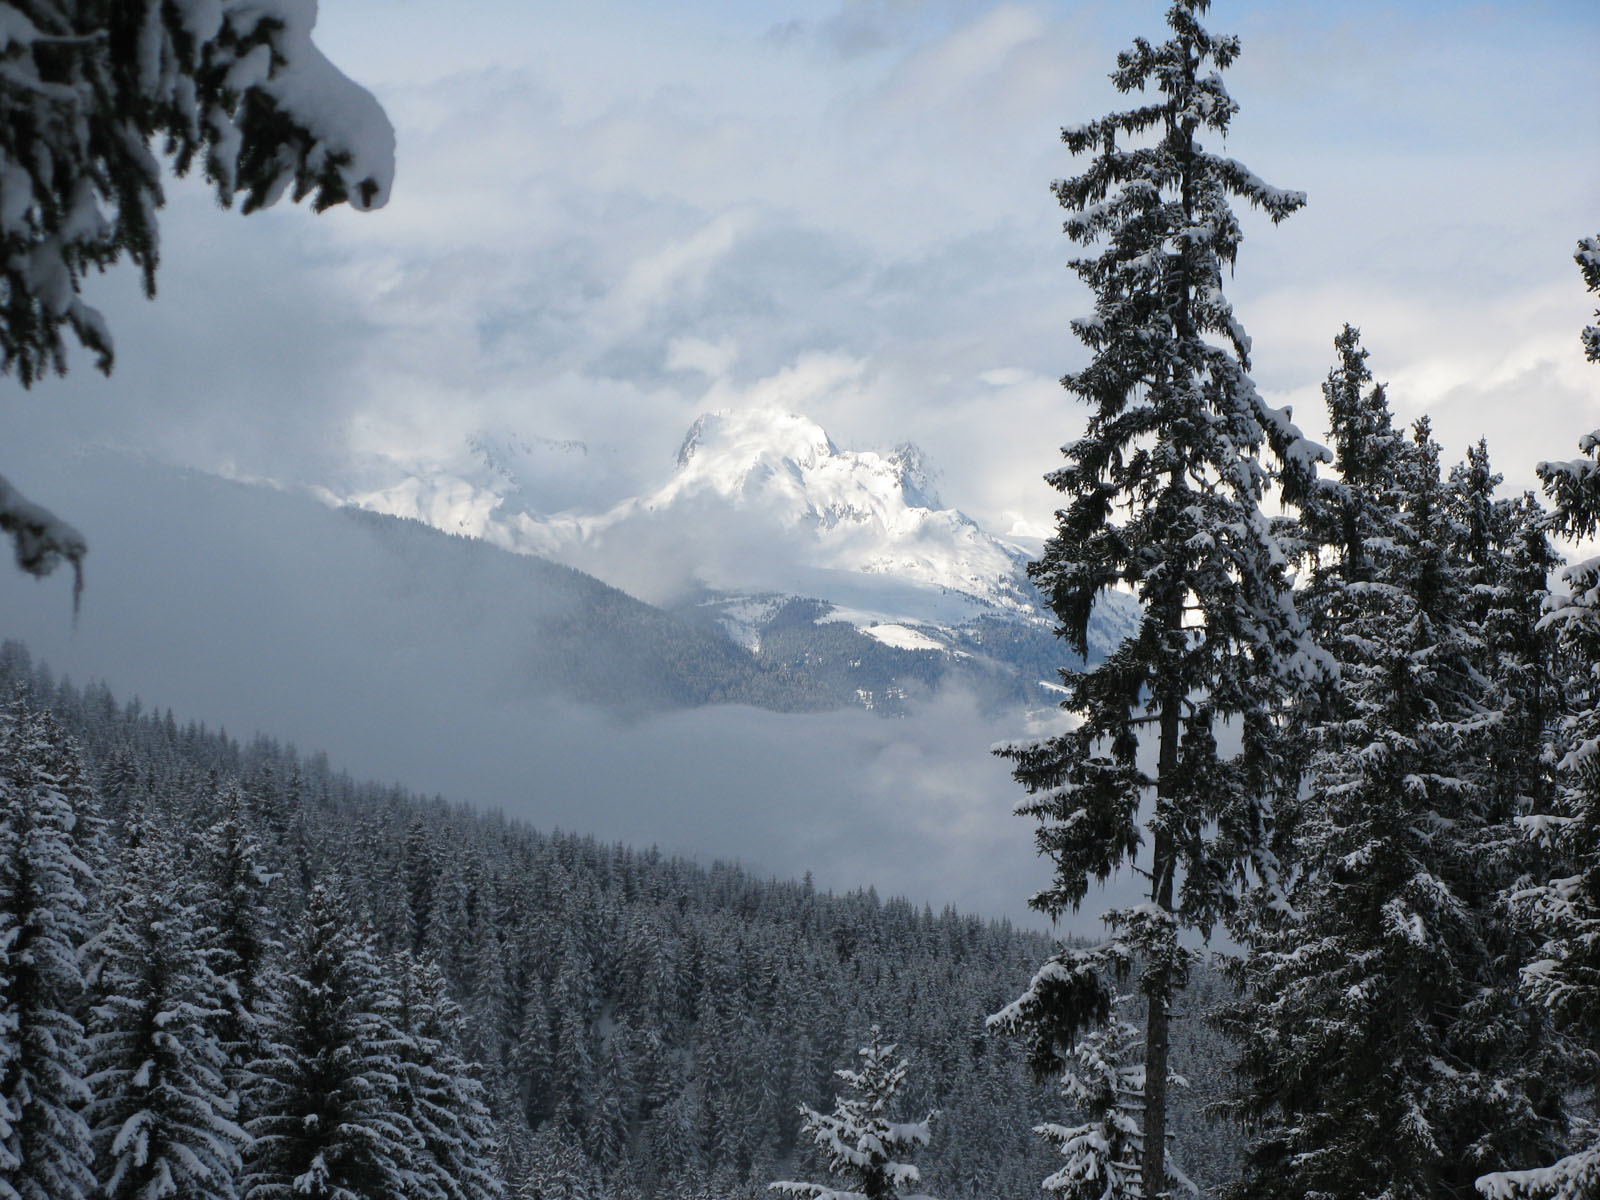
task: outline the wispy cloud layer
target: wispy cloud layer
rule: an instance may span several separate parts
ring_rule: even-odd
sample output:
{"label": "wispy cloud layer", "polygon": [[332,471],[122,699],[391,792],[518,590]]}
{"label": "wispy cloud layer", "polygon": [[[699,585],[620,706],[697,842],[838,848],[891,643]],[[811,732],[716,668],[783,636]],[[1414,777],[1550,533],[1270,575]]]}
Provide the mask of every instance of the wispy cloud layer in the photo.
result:
{"label": "wispy cloud layer", "polygon": [[[917,439],[945,469],[950,496],[991,526],[1043,526],[1054,502],[1039,478],[1080,419],[1050,381],[1081,359],[1065,325],[1085,305],[1046,183],[1074,168],[1055,138],[1058,126],[1120,103],[1104,75],[1133,32],[1158,33],[1161,6],[871,2],[800,5],[781,17],[707,4],[668,9],[620,2],[550,14],[511,4],[457,5],[328,0],[321,21],[329,53],[379,92],[400,130],[400,182],[388,211],[373,218],[283,212],[243,221],[179,186],[168,216],[162,299],[149,310],[121,279],[105,285],[123,350],[118,380],[104,385],[83,370],[25,402],[70,406],[74,423],[196,464],[313,483],[331,472],[378,471],[449,451],[483,425],[583,440],[640,469],[619,491],[652,477],[691,417],[723,396],[830,355],[860,364],[856,387],[794,396],[841,438],[865,445]],[[1589,75],[1576,49],[1597,19],[1579,5],[1294,6],[1217,3],[1211,21],[1244,34],[1246,50],[1230,82],[1243,108],[1228,148],[1269,179],[1310,192],[1310,207],[1277,230],[1252,220],[1234,288],[1264,391],[1290,401],[1317,432],[1316,392],[1339,323],[1360,323],[1402,415],[1431,410],[1451,450],[1487,433],[1514,479],[1571,442],[1595,393],[1574,347],[1586,308],[1568,247],[1588,229],[1600,158],[1583,122]]]}

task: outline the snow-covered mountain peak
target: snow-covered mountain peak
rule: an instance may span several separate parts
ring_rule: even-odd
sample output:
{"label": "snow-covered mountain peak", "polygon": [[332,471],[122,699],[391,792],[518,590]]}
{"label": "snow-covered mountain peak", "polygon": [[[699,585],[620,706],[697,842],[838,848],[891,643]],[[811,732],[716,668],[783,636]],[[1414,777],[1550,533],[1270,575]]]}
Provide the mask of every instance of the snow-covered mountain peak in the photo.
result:
{"label": "snow-covered mountain peak", "polygon": [[499,432],[471,437],[459,464],[422,472],[380,492],[350,496],[353,502],[568,563],[655,602],[702,591],[726,595],[778,594],[822,598],[862,621],[952,624],[982,614],[1007,613],[1023,621],[1041,620],[1036,593],[1023,575],[1024,550],[987,532],[958,509],[942,507],[928,456],[908,441],[887,452],[841,449],[818,422],[786,409],[758,407],[706,413],[695,421],[680,444],[676,469],[656,487],[617,503],[590,506],[567,499],[560,492],[578,493],[590,460],[585,446]]}
{"label": "snow-covered mountain peak", "polygon": [[914,443],[907,441],[899,444],[889,457],[889,461],[894,465],[899,473],[902,491],[908,504],[918,507],[938,509],[943,507],[936,485],[940,473],[934,468],[923,451]]}
{"label": "snow-covered mountain peak", "polygon": [[697,495],[714,494],[739,507],[761,507],[776,513],[787,525],[815,525],[827,530],[840,525],[878,525],[891,535],[922,520],[911,513],[941,508],[933,482],[936,475],[923,452],[911,442],[903,443],[890,454],[840,449],[819,424],[804,416],[783,410],[758,408],[704,414],[694,422],[677,453],[678,471],[657,493],[641,501],[652,512]]}
{"label": "snow-covered mountain peak", "polygon": [[779,409],[758,408],[742,410],[720,410],[698,416],[687,433],[677,455],[678,468],[703,474],[709,471],[722,476],[743,475],[761,463],[788,462],[801,469],[809,469],[840,452],[822,427],[804,416]]}

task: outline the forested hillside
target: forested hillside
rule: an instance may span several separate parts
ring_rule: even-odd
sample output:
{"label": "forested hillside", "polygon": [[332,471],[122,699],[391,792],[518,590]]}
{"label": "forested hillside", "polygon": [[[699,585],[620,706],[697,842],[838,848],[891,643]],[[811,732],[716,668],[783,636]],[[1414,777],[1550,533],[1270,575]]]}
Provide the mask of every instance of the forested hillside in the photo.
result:
{"label": "forested hillside", "polygon": [[[100,829],[79,915],[87,928],[104,926],[124,862],[160,859],[133,872],[170,880],[207,856],[207,830],[232,819],[267,884],[251,894],[260,910],[264,990],[283,992],[283,971],[316,928],[363,962],[379,962],[382,987],[399,988],[403,971],[438,971],[461,1016],[449,1043],[474,1069],[494,1118],[493,1169],[516,1190],[533,1180],[531,1195],[749,1196],[809,1161],[797,1145],[800,1104],[826,1108],[871,1023],[879,1023],[913,1064],[899,1101],[908,1115],[938,1110],[931,1144],[920,1156],[926,1191],[942,1197],[1032,1196],[1050,1167],[1048,1149],[1030,1130],[1067,1110],[1052,1089],[1034,1084],[1014,1044],[984,1032],[984,1018],[1012,996],[1050,945],[1042,936],[948,910],[939,914],[865,891],[835,897],[802,882],[763,881],[730,864],[703,865],[568,834],[546,833],[391,787],[356,782],[316,757],[261,737],[248,742],[116,698],[104,687],[57,683],[14,641],[0,650],[0,689],[50,711],[83,755],[85,792],[75,800]],[[1221,1178],[1233,1141],[1197,1117],[1222,1060],[1214,1037],[1199,1034],[1179,1052],[1197,1087],[1177,1121],[1198,1179]],[[1191,993],[1194,1006],[1209,1006],[1215,977],[1203,975]],[[92,976],[97,950],[83,952]]]}

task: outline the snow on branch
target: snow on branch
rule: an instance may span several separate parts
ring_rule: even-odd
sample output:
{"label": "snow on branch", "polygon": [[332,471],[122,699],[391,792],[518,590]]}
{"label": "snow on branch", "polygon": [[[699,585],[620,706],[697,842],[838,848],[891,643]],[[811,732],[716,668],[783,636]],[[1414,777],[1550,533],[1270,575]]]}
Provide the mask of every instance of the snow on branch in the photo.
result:
{"label": "snow on branch", "polygon": [[1303,191],[1278,188],[1264,182],[1240,162],[1234,159],[1214,158],[1212,163],[1217,173],[1232,191],[1264,210],[1273,222],[1277,223],[1306,204],[1307,198]]}
{"label": "snow on branch", "polygon": [[1480,1177],[1476,1182],[1477,1189],[1488,1200],[1586,1200],[1600,1192],[1600,1142],[1548,1166],[1518,1171],[1497,1172]]}
{"label": "snow on branch", "polygon": [[869,1043],[858,1051],[861,1063],[859,1070],[841,1069],[834,1073],[847,1085],[831,1113],[824,1114],[802,1105],[802,1135],[808,1135],[824,1154],[830,1171],[844,1178],[845,1187],[784,1179],[770,1184],[769,1189],[814,1200],[930,1200],[908,1194],[907,1189],[918,1183],[921,1175],[915,1166],[890,1157],[928,1144],[934,1113],[915,1123],[890,1121],[888,1112],[909,1068],[906,1060],[894,1058],[895,1044],[883,1042],[880,1027],[873,1025]]}
{"label": "snow on branch", "polygon": [[164,204],[163,159],[181,176],[198,164],[224,206],[242,192],[245,212],[271,205],[287,192],[297,201],[308,196],[318,211],[343,202],[361,211],[381,207],[389,198],[394,170],[395,131],[374,96],[333,66],[312,40],[317,0],[175,0],[144,6],[131,31],[106,22],[114,6],[74,0],[38,7],[0,0],[0,252],[0,373],[14,370],[26,388],[45,374],[67,369],[63,330],[69,329],[109,372],[113,345],[102,318],[77,296],[86,273],[128,258],[141,269],[145,293],[153,297],[160,254],[158,211]]}
{"label": "snow on branch", "polygon": [[[375,97],[336,68],[312,41],[318,0],[182,0],[124,5],[65,0],[46,5],[0,0],[0,374],[14,373],[24,387],[67,369],[66,332],[94,355],[98,370],[111,372],[114,344],[104,318],[79,296],[85,275],[127,258],[140,268],[145,294],[153,297],[160,254],[158,211],[164,203],[163,159],[181,176],[199,164],[223,206],[242,193],[245,212],[271,205],[287,193],[320,211],[342,202],[364,211],[385,205],[393,183],[395,131]],[[11,536],[20,568],[41,577],[65,559],[75,567],[75,608],[86,544],[77,532],[0,481],[0,529]]]}
{"label": "snow on branch", "polygon": [[254,9],[259,15],[258,26],[276,26],[271,55],[241,57],[229,82],[241,92],[255,88],[300,129],[307,144],[301,163],[279,152],[280,175],[269,187],[249,197],[245,209],[272,204],[292,182],[297,183],[296,198],[310,190],[314,178],[320,191],[314,203],[318,210],[343,200],[362,212],[383,207],[389,198],[394,174],[395,136],[391,123],[372,93],[342,73],[315,45],[311,35],[317,16],[317,0],[275,0],[250,6],[238,5],[239,12]]}
{"label": "snow on branch", "polygon": [[0,530],[11,537],[18,566],[25,572],[41,578],[49,574],[64,560],[72,565],[74,573],[74,610],[78,607],[82,589],[82,561],[87,551],[86,541],[77,530],[43,507],[28,500],[4,477],[0,475]]}

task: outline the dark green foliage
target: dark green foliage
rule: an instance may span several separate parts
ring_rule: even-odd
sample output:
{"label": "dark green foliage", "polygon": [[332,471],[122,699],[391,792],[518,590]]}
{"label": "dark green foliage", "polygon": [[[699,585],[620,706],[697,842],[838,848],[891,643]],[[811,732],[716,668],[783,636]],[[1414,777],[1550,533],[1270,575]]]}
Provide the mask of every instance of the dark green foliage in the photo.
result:
{"label": "dark green foliage", "polygon": [[245,1134],[235,1122],[237,1100],[217,1024],[225,1017],[224,982],[214,971],[210,952],[215,936],[192,883],[183,879],[172,851],[173,831],[150,827],[140,843],[127,842],[111,884],[106,927],[96,940],[88,1086],[95,1097],[85,1110],[92,1131],[102,1195],[108,1200],[142,1200],[173,1195],[205,1200],[234,1200]]}
{"label": "dark green foliage", "polygon": [[[0,83],[0,165],[4,166],[5,216],[0,225],[0,371],[15,371],[25,387],[48,370],[64,371],[63,325],[110,371],[113,344],[98,314],[76,298],[83,275],[127,256],[140,267],[146,293],[153,295],[158,258],[157,210],[163,202],[163,158],[181,175],[198,162],[224,205],[243,192],[245,212],[271,203],[291,184],[296,201],[310,194],[317,210],[347,201],[359,209],[383,202],[389,165],[356,163],[363,153],[324,113],[286,107],[276,81],[315,53],[298,35],[296,14],[272,4],[227,8],[164,0],[6,0],[7,69]],[[377,174],[360,176],[357,166],[368,166]]]}
{"label": "dark green foliage", "polygon": [[[1532,814],[1524,824],[1530,835],[1553,851],[1554,876],[1521,898],[1546,939],[1540,961],[1527,968],[1529,990],[1576,1039],[1586,1054],[1600,1056],[1600,854],[1600,764],[1595,748],[1600,745],[1600,603],[1600,559],[1591,558],[1570,564],[1562,574],[1571,591],[1558,599],[1548,621],[1558,640],[1558,666],[1565,689],[1565,710],[1556,737],[1558,787],[1549,811]],[[1567,463],[1543,463],[1539,469],[1556,504],[1556,528],[1570,537],[1592,537],[1600,526],[1600,441],[1599,432],[1582,440],[1589,457]]]}
{"label": "dark green foliage", "polygon": [[318,884],[308,896],[299,934],[294,940],[271,1018],[271,1039],[262,1058],[251,1064],[251,1142],[240,1194],[247,1200],[400,1200],[408,1195],[409,1166],[421,1147],[420,1137],[403,1110],[402,1039],[394,1024],[396,1001],[383,976],[368,939],[356,932],[337,889]]}
{"label": "dark green foliage", "polygon": [[399,1035],[400,1101],[398,1108],[420,1140],[411,1162],[415,1185],[423,1194],[442,1200],[495,1200],[502,1192],[500,1181],[493,1171],[495,1140],[484,1088],[461,1053],[462,1017],[436,967],[402,951],[388,962],[388,973],[395,986],[394,1026]]}
{"label": "dark green foliage", "polygon": [[[1496,1200],[1519,1200],[1524,1197],[1585,1200],[1600,1192],[1600,1130],[1593,1118],[1600,1080],[1600,558],[1586,557],[1567,566],[1561,577],[1567,592],[1553,595],[1544,625],[1555,639],[1555,674],[1564,697],[1551,739],[1556,778],[1550,801],[1519,819],[1524,831],[1542,854],[1534,877],[1509,894],[1514,910],[1530,922],[1538,942],[1521,967],[1524,994],[1547,1014],[1574,1073],[1577,1096],[1587,1108],[1587,1119],[1575,1120],[1557,1154],[1531,1155],[1507,1165],[1517,1168],[1479,1180],[1480,1190]],[[1538,472],[1555,509],[1550,526],[1571,539],[1592,539],[1600,529],[1600,432],[1580,438],[1581,458],[1539,464]],[[1590,292],[1600,294],[1600,237],[1581,240],[1576,258]],[[1583,338],[1589,360],[1600,362],[1600,327],[1586,327]]]}
{"label": "dark green foliage", "polygon": [[71,1200],[92,1195],[96,1186],[88,1130],[81,1111],[92,1095],[85,1081],[87,1050],[81,1019],[84,983],[80,963],[88,928],[99,848],[96,802],[78,754],[50,714],[28,704],[16,682],[7,681],[14,698],[0,717],[0,1191],[23,1200]]}
{"label": "dark green foliage", "polygon": [[[1051,914],[1078,907],[1091,879],[1103,880],[1149,847],[1150,904],[1112,916],[1120,939],[1137,959],[1149,1010],[1144,1188],[1152,1196],[1163,1188],[1169,1005],[1188,968],[1177,934],[1184,927],[1207,931],[1229,912],[1246,871],[1273,872],[1266,845],[1274,796],[1292,788],[1292,761],[1280,728],[1289,696],[1318,676],[1322,664],[1294,612],[1282,548],[1261,506],[1271,485],[1292,500],[1306,491],[1319,456],[1284,414],[1265,405],[1249,377],[1249,342],[1222,291],[1242,236],[1231,202],[1238,198],[1280,221],[1305,203],[1303,194],[1273,188],[1201,143],[1225,135],[1237,110],[1219,77],[1239,53],[1237,38],[1211,35],[1199,24],[1208,0],[1178,0],[1166,14],[1172,37],[1158,46],[1139,37],[1110,77],[1122,93],[1153,92],[1150,101],[1062,131],[1069,150],[1088,159],[1084,173],[1055,183],[1069,237],[1088,250],[1071,265],[1095,296],[1095,312],[1071,325],[1093,358],[1062,381],[1090,410],[1084,435],[1064,448],[1068,463],[1047,478],[1067,498],[1054,534],[1029,572],[1046,594],[1070,649],[1087,657],[1090,619],[1102,594],[1119,587],[1137,592],[1144,610],[1141,626],[1092,670],[1062,672],[1068,709],[1082,718],[1068,734],[1006,751],[1031,798],[1018,810],[1040,822],[1039,846],[1057,865],[1056,883],[1032,902]],[[1067,1030],[1087,1024],[1108,1002],[1102,986],[1061,998],[1085,1007],[1054,1023]],[[1225,724],[1238,732],[1240,752],[1220,752],[1216,732]],[[1158,750],[1153,774],[1137,754],[1145,732]],[[1258,457],[1268,447],[1279,465],[1268,469]]]}
{"label": "dark green foliage", "polygon": [[[1588,291],[1600,294],[1600,236],[1582,239],[1579,243],[1575,256]],[[1588,326],[1582,331],[1582,339],[1588,360],[1592,362],[1600,362],[1600,327]],[[1600,319],[1600,309],[1596,309],[1596,317]],[[1568,511],[1563,504],[1562,511]]]}
{"label": "dark green foliage", "polygon": [[[236,783],[230,782],[214,792],[214,803],[221,817],[201,835],[198,862],[203,882],[203,912],[212,932],[211,964],[220,984],[213,1024],[226,1059],[225,1072],[232,1088],[242,1095],[249,1066],[265,1049],[263,1012],[267,999],[267,976],[279,947],[272,935],[273,916],[267,902],[267,891],[275,876],[264,867],[262,847],[250,832],[244,796]],[[240,1121],[254,1115],[241,1110]]]}
{"label": "dark green foliage", "polygon": [[1139,1029],[1119,1016],[1104,1019],[1100,1027],[1077,1042],[1062,1075],[1062,1096],[1085,1122],[1074,1127],[1051,1123],[1034,1130],[1067,1159],[1043,1184],[1044,1190],[1060,1200],[1139,1200],[1143,1137],[1144,1069]]}
{"label": "dark green foliage", "polygon": [[1476,454],[1447,489],[1425,421],[1408,442],[1392,428],[1382,388],[1371,383],[1356,333],[1348,325],[1335,343],[1341,357],[1326,386],[1342,479],[1323,483],[1307,500],[1306,524],[1323,552],[1312,561],[1306,602],[1314,631],[1340,665],[1338,690],[1309,700],[1304,713],[1312,751],[1303,788],[1280,811],[1278,851],[1288,887],[1256,896],[1234,929],[1248,951],[1235,968],[1244,995],[1227,1010],[1226,1026],[1240,1044],[1238,1111],[1255,1137],[1235,1197],[1428,1198],[1463,1194],[1480,1173],[1551,1142],[1559,1127],[1560,1077],[1541,1056],[1539,1028],[1512,998],[1509,954],[1517,939],[1495,907],[1511,800],[1498,794],[1483,742],[1504,723],[1478,616],[1508,598],[1474,582],[1474,529],[1483,581],[1501,575],[1503,538],[1491,531],[1487,459]]}
{"label": "dark green foliage", "polygon": [[897,1121],[897,1095],[906,1079],[910,1063],[896,1055],[896,1045],[884,1042],[878,1025],[870,1028],[868,1043],[859,1049],[856,1068],[842,1068],[835,1073],[845,1085],[828,1114],[802,1105],[801,1137],[811,1139],[829,1171],[844,1182],[840,1187],[808,1182],[783,1181],[770,1184],[773,1190],[813,1200],[847,1200],[853,1196],[868,1200],[896,1200],[921,1180],[918,1167],[896,1159],[928,1144],[934,1114],[915,1122]]}
{"label": "dark green foliage", "polygon": [[[100,313],[79,298],[85,276],[128,257],[140,267],[146,296],[154,296],[159,247],[156,213],[164,202],[163,169],[185,175],[198,160],[222,205],[244,193],[244,212],[271,205],[291,186],[296,202],[309,194],[317,211],[345,201],[362,210],[385,203],[393,168],[393,131],[372,97],[338,73],[309,41],[316,5],[277,1],[221,5],[212,0],[3,0],[0,4],[0,339],[0,376],[14,372],[25,388],[48,372],[65,373],[67,328],[109,374],[114,356],[112,337]],[[74,607],[80,595],[86,543],[81,534],[0,479],[0,532],[10,536],[19,568],[41,578],[65,560],[75,569]]]}

